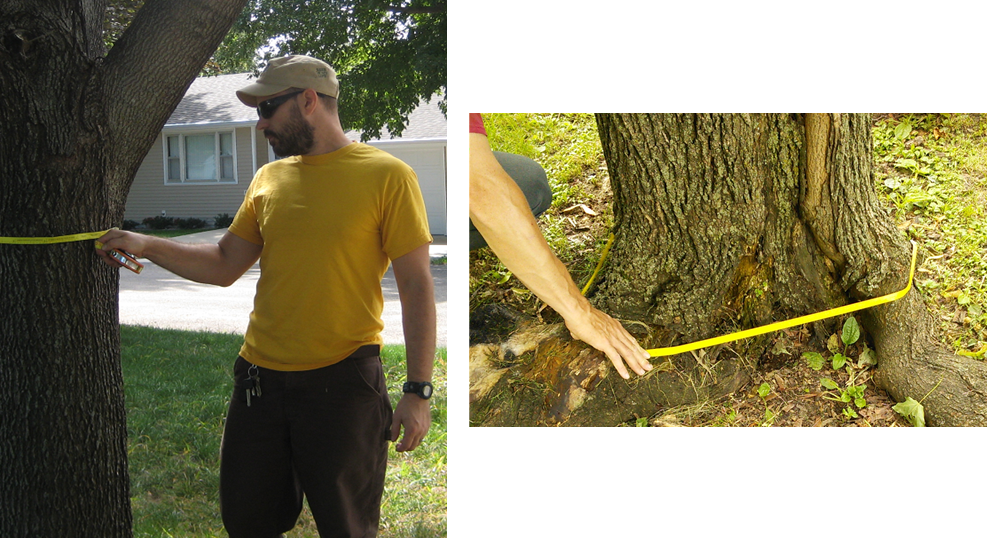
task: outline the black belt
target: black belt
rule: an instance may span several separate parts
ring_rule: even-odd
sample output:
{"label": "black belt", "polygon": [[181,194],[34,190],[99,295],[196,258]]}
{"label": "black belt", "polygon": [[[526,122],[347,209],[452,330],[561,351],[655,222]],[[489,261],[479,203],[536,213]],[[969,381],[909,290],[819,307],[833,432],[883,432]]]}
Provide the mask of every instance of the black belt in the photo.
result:
{"label": "black belt", "polygon": [[348,359],[353,358],[355,359],[373,357],[380,355],[380,346],[375,344],[371,345],[366,345],[362,346],[346,358]]}

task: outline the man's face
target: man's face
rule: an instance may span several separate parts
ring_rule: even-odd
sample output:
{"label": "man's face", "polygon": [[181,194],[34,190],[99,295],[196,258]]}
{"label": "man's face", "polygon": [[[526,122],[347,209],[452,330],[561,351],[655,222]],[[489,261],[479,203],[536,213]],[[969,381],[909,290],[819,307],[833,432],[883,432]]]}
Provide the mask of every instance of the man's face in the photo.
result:
{"label": "man's face", "polygon": [[302,116],[296,102],[292,101],[286,106],[281,106],[269,120],[268,127],[264,129],[264,135],[268,140],[275,154],[280,157],[308,154],[314,143],[314,127],[308,124]]}

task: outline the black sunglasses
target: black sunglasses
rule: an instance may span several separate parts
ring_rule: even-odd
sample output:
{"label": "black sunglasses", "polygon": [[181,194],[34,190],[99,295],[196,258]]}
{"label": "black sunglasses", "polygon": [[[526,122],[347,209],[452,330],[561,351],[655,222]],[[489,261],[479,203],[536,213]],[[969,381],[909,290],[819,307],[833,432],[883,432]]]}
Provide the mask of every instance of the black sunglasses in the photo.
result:
{"label": "black sunglasses", "polygon": [[270,119],[275,113],[280,106],[292,98],[303,92],[305,90],[301,90],[292,93],[286,94],[269,99],[257,104],[257,112],[260,118]]}

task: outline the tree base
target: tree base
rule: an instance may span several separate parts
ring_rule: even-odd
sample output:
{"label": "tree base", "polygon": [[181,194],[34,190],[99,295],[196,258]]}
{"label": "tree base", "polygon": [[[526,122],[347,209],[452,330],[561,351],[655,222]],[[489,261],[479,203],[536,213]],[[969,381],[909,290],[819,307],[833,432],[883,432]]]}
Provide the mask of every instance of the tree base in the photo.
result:
{"label": "tree base", "polygon": [[983,361],[952,354],[933,342],[933,332],[925,306],[920,296],[913,292],[898,302],[866,311],[862,319],[871,332],[879,357],[879,367],[875,374],[875,382],[898,402],[910,397],[923,403],[927,424],[933,426],[987,426],[987,365]]}
{"label": "tree base", "polygon": [[655,414],[661,410],[725,397],[749,383],[756,365],[719,348],[668,358],[662,362],[653,362],[654,369],[645,376],[625,380],[618,375],[607,358],[600,352],[579,341],[572,340],[563,324],[546,325],[511,314],[498,323],[490,323],[501,330],[512,325],[516,328],[507,339],[500,343],[472,345],[470,349],[470,421],[475,426],[612,426]]}
{"label": "tree base", "polygon": [[[822,391],[818,379],[799,389],[798,395],[784,389],[774,370],[800,362],[798,349],[784,355],[774,355],[768,350],[774,337],[767,336],[653,361],[654,369],[645,376],[623,380],[603,354],[578,341],[572,340],[563,324],[544,324],[502,305],[487,307],[471,320],[470,377],[470,421],[473,426],[613,426],[660,414],[671,409],[720,401],[732,396],[736,403],[748,397],[741,391],[766,379],[774,392],[785,398],[819,398]],[[863,315],[865,324],[877,330],[870,336],[883,361],[872,374],[879,393],[867,396],[869,408],[861,416],[874,412],[874,403],[882,402],[880,418],[873,416],[857,425],[891,425],[895,420],[889,406],[908,397],[923,401],[928,426],[967,426],[987,424],[987,396],[979,387],[987,386],[987,363],[944,353],[909,322],[911,333],[893,325],[894,310],[920,307],[922,299],[911,295],[899,304],[875,309]],[[854,425],[838,412],[845,406],[837,405],[835,414],[801,420],[779,420],[779,424],[802,425]],[[833,328],[817,326],[816,336],[833,334]],[[816,338],[810,347],[825,349],[824,338]],[[657,337],[638,334],[642,341],[654,342]],[[832,371],[814,374],[823,377],[835,375]],[[800,340],[808,344],[808,330]],[[884,390],[894,399],[889,403]]]}

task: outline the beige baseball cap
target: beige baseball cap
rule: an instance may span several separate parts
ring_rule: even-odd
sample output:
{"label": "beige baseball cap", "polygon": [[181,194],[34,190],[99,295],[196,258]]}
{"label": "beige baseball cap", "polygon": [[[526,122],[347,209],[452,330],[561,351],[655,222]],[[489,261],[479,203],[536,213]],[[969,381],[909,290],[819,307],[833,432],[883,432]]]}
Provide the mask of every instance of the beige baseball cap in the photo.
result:
{"label": "beige baseball cap", "polygon": [[282,92],[290,88],[314,89],[318,93],[333,97],[338,97],[338,82],[335,71],[327,63],[312,57],[301,55],[292,55],[271,60],[267,66],[254,83],[241,89],[236,92],[237,97],[247,106],[256,107],[260,98]]}

